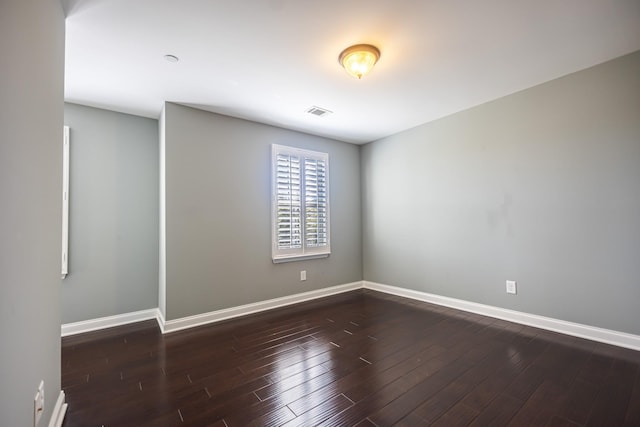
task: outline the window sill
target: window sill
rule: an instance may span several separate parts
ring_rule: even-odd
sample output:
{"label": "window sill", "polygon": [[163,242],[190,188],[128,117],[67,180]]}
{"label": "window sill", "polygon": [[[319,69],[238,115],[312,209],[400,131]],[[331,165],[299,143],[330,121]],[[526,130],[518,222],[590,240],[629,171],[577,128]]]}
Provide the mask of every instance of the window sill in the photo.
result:
{"label": "window sill", "polygon": [[284,257],[272,258],[274,264],[284,263],[289,262],[300,261],[314,259],[325,258],[329,257],[330,253],[320,253],[318,254],[298,255],[288,256]]}

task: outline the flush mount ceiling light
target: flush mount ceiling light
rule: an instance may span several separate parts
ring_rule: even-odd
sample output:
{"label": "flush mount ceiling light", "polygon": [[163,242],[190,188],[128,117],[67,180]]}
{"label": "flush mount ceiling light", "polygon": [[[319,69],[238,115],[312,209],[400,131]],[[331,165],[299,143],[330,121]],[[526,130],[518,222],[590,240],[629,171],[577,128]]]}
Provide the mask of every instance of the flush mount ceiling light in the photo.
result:
{"label": "flush mount ceiling light", "polygon": [[165,60],[166,60],[169,62],[175,63],[179,61],[179,59],[177,56],[169,54],[168,54],[164,56]]}
{"label": "flush mount ceiling light", "polygon": [[367,44],[359,44],[347,48],[340,53],[339,58],[339,62],[349,74],[359,79],[363,76],[369,73],[380,57],[380,50],[374,46]]}

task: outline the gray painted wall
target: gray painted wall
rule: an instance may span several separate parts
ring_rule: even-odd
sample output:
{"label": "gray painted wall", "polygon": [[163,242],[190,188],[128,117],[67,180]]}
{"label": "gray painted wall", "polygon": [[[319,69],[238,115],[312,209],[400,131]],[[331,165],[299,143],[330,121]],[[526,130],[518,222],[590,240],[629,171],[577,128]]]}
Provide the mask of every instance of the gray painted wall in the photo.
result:
{"label": "gray painted wall", "polygon": [[159,220],[158,207],[159,199],[158,170],[159,147],[158,138],[158,121],[151,119],[74,104],[65,104],[64,123],[70,127],[70,172],[69,275],[62,281],[62,322],[67,323],[155,308],[158,304],[158,234]]}
{"label": "gray painted wall", "polygon": [[60,284],[63,93],[64,51],[64,16],[59,0],[3,0],[0,4],[0,50],[3,56],[0,68],[0,286],[2,293],[0,305],[0,426],[33,426],[33,399],[40,380],[45,382],[45,410],[40,425],[47,425],[60,390]]}
{"label": "gray painted wall", "polygon": [[[353,145],[167,103],[165,109],[166,179],[166,308],[167,320],[362,280],[359,147]],[[270,193],[271,147],[274,143],[328,152],[330,157],[331,225],[332,253],[330,258],[275,264],[271,261],[271,218]],[[299,282],[299,270],[307,270],[307,281]]]}
{"label": "gray painted wall", "polygon": [[[638,52],[369,144],[362,149],[364,279],[367,280],[640,335],[640,117],[640,56]],[[518,280],[518,296],[505,294],[505,279]]]}

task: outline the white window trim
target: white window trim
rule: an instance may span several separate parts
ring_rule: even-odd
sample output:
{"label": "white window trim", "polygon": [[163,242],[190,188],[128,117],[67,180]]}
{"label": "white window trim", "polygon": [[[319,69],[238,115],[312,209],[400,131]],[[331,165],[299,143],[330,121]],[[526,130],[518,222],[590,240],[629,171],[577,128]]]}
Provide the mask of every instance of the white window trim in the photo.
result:
{"label": "white window trim", "polygon": [[[272,235],[272,259],[274,263],[279,263],[329,257],[331,252],[330,243],[330,202],[329,181],[330,177],[329,166],[329,157],[327,153],[313,151],[292,147],[272,144],[272,151],[271,174],[272,184],[271,188],[272,208],[272,217],[271,221]],[[322,160],[325,162],[325,173],[326,177],[325,188],[327,201],[326,202],[326,211],[327,221],[326,225],[327,237],[327,244],[323,246],[314,248],[306,247],[306,240],[304,234],[306,230],[305,224],[306,218],[303,217],[302,228],[302,248],[298,249],[287,249],[283,250],[278,248],[277,228],[277,198],[278,194],[277,189],[277,156],[280,154],[285,154],[297,156],[303,159],[308,158]],[[304,195],[304,183],[301,191]],[[302,212],[305,212],[303,203]]]}

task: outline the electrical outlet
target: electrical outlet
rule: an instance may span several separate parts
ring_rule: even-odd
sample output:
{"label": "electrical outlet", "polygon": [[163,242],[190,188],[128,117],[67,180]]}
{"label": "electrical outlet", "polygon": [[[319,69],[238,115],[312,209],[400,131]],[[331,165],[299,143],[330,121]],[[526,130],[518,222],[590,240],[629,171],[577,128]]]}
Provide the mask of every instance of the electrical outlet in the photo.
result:
{"label": "electrical outlet", "polygon": [[307,279],[306,274],[306,270],[302,270],[301,272],[300,270],[300,281],[306,281]]}
{"label": "electrical outlet", "polygon": [[510,294],[516,294],[517,292],[517,288],[516,281],[508,280],[506,282],[506,292]]}
{"label": "electrical outlet", "polygon": [[37,426],[40,420],[44,411],[44,382],[43,379],[40,383],[37,391],[34,398],[34,427],[38,427]]}

